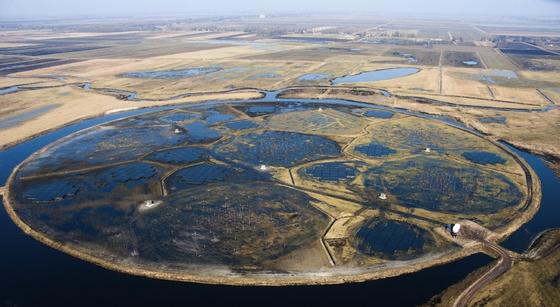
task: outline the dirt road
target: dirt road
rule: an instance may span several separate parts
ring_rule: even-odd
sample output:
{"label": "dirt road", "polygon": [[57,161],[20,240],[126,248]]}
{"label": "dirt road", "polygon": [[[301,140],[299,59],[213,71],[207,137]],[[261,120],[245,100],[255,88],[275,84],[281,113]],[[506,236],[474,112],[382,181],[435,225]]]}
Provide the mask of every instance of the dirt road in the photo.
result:
{"label": "dirt road", "polygon": [[493,267],[487,272],[473,283],[458,296],[453,305],[455,307],[464,307],[468,305],[477,292],[487,285],[495,279],[510,269],[513,263],[513,260],[505,249],[498,245],[497,244],[485,241],[483,243],[484,247],[498,254],[500,258],[494,267]]}

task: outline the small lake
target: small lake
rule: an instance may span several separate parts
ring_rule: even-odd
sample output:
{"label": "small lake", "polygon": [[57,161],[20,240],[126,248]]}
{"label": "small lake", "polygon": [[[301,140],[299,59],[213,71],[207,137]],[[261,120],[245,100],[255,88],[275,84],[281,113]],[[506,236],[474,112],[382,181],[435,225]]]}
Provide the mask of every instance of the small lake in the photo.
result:
{"label": "small lake", "polygon": [[395,68],[370,71],[363,72],[358,74],[345,76],[336,78],[332,80],[332,84],[336,85],[341,84],[355,83],[364,82],[370,82],[379,81],[398,78],[403,77],[417,73],[421,70],[417,68],[408,68]]}

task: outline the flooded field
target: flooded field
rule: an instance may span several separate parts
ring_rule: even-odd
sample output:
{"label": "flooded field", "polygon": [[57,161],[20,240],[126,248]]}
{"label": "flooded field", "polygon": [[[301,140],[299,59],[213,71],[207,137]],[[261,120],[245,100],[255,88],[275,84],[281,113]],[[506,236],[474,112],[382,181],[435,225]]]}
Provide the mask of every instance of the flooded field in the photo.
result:
{"label": "flooded field", "polygon": [[499,44],[498,49],[499,47],[500,51],[506,54],[513,54],[525,56],[554,56],[557,54],[542,49],[538,47],[528,43],[520,42],[504,42]]}
{"label": "flooded field", "polygon": [[479,117],[478,120],[479,122],[484,123],[504,124],[506,124],[507,120],[507,118],[503,116],[497,116],[493,117]]}
{"label": "flooded field", "polygon": [[127,78],[134,78],[157,79],[177,79],[188,78],[213,73],[223,69],[219,67],[194,67],[196,68],[191,68],[171,70],[155,71],[150,71],[130,72],[122,74],[121,76]]}
{"label": "flooded field", "polygon": [[370,144],[365,144],[357,146],[356,146],[354,150],[359,153],[363,154],[370,157],[382,157],[391,155],[397,152],[395,150],[380,144],[376,143],[368,143]]}
{"label": "flooded field", "polygon": [[31,119],[39,116],[51,110],[60,106],[59,104],[50,104],[48,105],[42,106],[19,114],[2,119],[0,123],[0,129],[4,129],[12,127]]}
{"label": "flooded field", "polygon": [[329,74],[321,73],[309,73],[311,74],[306,74],[299,77],[298,80],[301,81],[317,81],[326,80],[330,78],[330,76]]}
{"label": "flooded field", "polygon": [[[382,263],[390,268],[397,261],[426,261],[437,263],[460,249],[434,230],[444,223],[467,217],[491,229],[502,226],[522,211],[528,185],[520,167],[508,152],[476,135],[429,119],[364,106],[319,102],[266,102],[209,104],[205,106],[173,107],[102,124],[72,134],[35,153],[14,172],[8,183],[9,207],[20,225],[29,225],[40,241],[63,243],[65,252],[110,268],[169,279],[231,284],[281,284],[330,283],[342,278],[361,280],[384,276]],[[331,277],[318,279],[316,274],[325,274]],[[416,216],[415,209],[425,210]]]}
{"label": "flooded field", "polygon": [[[523,199],[523,193],[515,183],[502,174],[459,165],[437,159],[423,158],[387,163],[381,167],[372,169],[366,176],[365,186],[380,190],[385,190],[397,197],[402,205],[409,207],[414,207],[437,211],[469,213],[493,213],[505,208],[516,206]],[[417,167],[422,164],[421,170]]]}
{"label": "flooded field", "polygon": [[480,164],[502,164],[506,163],[506,160],[494,153],[481,151],[468,151],[470,152],[465,152],[462,154],[464,158],[472,162]]}
{"label": "flooded field", "polygon": [[249,77],[248,79],[251,80],[268,79],[274,79],[281,78],[281,75],[280,75],[276,73],[261,73]]}
{"label": "flooded field", "polygon": [[368,117],[372,117],[386,119],[392,118],[394,115],[394,113],[389,111],[379,110],[369,110],[365,112],[364,111],[364,115]]}
{"label": "flooded field", "polygon": [[161,151],[157,151],[147,156],[146,159],[158,162],[172,164],[186,164],[194,162],[203,160],[204,157],[207,156],[207,150],[202,148],[196,147],[185,147],[181,148],[171,149]]}
{"label": "flooded field", "polygon": [[330,157],[337,157],[340,153],[340,146],[335,142],[323,137],[289,132],[277,131],[266,131],[261,133],[252,133],[241,136],[232,140],[232,142],[218,147],[217,152],[225,159],[230,159],[249,162],[254,165],[262,164],[287,167],[309,161]]}
{"label": "flooded field", "polygon": [[349,84],[363,82],[371,82],[392,79],[403,77],[414,74],[420,71],[418,68],[410,68],[395,68],[364,72],[354,75],[345,76],[336,78],[332,80],[332,84],[336,85],[341,84]]}
{"label": "flooded field", "polygon": [[518,75],[513,71],[505,70],[491,70],[491,71],[481,74],[480,79],[481,80],[488,83],[493,84],[498,84],[503,83],[507,81],[516,80],[518,79]]}
{"label": "flooded field", "polygon": [[240,120],[242,121],[238,121],[230,122],[224,125],[227,127],[234,130],[241,130],[250,129],[258,127],[258,124],[255,122],[248,120]]}

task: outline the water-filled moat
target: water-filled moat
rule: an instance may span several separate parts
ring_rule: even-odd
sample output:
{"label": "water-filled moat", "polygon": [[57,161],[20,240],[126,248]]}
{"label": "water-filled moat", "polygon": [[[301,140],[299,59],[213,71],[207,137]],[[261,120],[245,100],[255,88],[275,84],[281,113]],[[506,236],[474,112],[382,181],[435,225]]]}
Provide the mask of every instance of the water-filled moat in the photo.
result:
{"label": "water-filled moat", "polygon": [[529,195],[526,173],[515,156],[494,143],[470,132],[433,120],[404,113],[350,104],[293,101],[289,102],[269,102],[221,103],[163,110],[107,123],[72,134],[35,153],[15,170],[7,185],[8,210],[19,226],[41,241],[75,256],[115,270],[164,279],[233,284],[281,284],[330,283],[383,277],[383,271],[421,263],[435,264],[461,249],[452,240],[435,231],[440,225],[462,219],[470,219],[492,230],[499,230],[525,211]]}

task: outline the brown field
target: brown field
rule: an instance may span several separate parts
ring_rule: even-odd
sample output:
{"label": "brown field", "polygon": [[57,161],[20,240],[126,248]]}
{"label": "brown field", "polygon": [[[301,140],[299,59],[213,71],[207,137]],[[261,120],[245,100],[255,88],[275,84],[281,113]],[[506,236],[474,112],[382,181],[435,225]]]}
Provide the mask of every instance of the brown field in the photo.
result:
{"label": "brown field", "polygon": [[468,67],[462,62],[472,60],[476,61],[479,63],[471,68],[485,68],[483,63],[478,56],[477,52],[459,51],[444,51],[443,60],[443,65],[447,66],[460,67]]}
{"label": "brown field", "polygon": [[[438,68],[440,48],[407,48],[385,45],[334,43],[322,46],[298,42],[263,40],[257,45],[228,46],[215,39],[216,43],[177,40],[182,34],[199,38],[201,33],[190,31],[175,31],[147,35],[144,41],[138,33],[129,34],[131,39],[140,41],[133,44],[120,44],[110,41],[110,48],[55,54],[58,59],[79,58],[88,60],[80,62],[17,73],[0,80],[1,87],[31,83],[35,86],[58,86],[74,82],[90,82],[94,90],[109,88],[137,92],[140,99],[155,99],[162,103],[174,96],[192,93],[209,93],[227,91],[238,88],[279,89],[296,85],[309,85],[298,80],[301,75],[308,73],[324,73],[333,77],[358,73],[363,71],[397,67],[420,67],[422,71],[413,75],[396,79],[355,84],[361,87],[382,88],[395,94],[410,97],[424,97],[463,107],[532,108],[545,106],[550,103],[537,89],[554,101],[559,101],[559,94],[554,88],[560,86],[559,76],[556,72],[514,70],[507,57],[487,47],[443,46],[443,64],[455,66],[465,57],[480,57],[488,68],[512,69],[521,77],[519,81],[502,84],[486,84],[477,78],[486,71],[477,68],[451,67]],[[223,70],[217,73],[182,79],[149,79],[123,78],[121,74],[133,71],[169,70],[204,66],[220,66]],[[540,129],[549,128],[554,120],[536,121],[518,125],[525,130],[519,132],[520,141],[555,150],[554,142],[544,134],[540,137],[532,138]],[[26,99],[34,99],[29,92],[19,92],[2,97],[3,115],[7,116],[37,103]],[[70,95],[71,99],[101,95],[98,101],[110,104],[104,110],[130,106],[131,102],[120,101],[109,103],[114,97],[105,97],[95,91]],[[418,58],[418,63],[407,63],[401,56],[395,56],[393,52],[411,53]],[[517,134],[516,126],[508,126],[509,136]],[[328,78],[312,83],[316,85],[329,85]],[[58,90],[53,89],[47,96],[55,100]],[[62,76],[65,80],[45,79],[44,76]],[[554,118],[553,114],[533,114],[537,117]],[[424,102],[417,109],[424,111],[431,110]],[[503,135],[499,127],[494,127],[496,135]],[[538,125],[536,129],[526,130],[529,125]],[[9,35],[24,35],[25,31]],[[507,114],[515,119],[517,113]],[[18,137],[10,137],[9,144]],[[224,36],[235,35],[227,31]],[[76,87],[72,92],[82,90]],[[67,101],[68,97],[57,100]],[[454,117],[460,116],[451,112]],[[46,35],[41,32],[37,36]]]}

